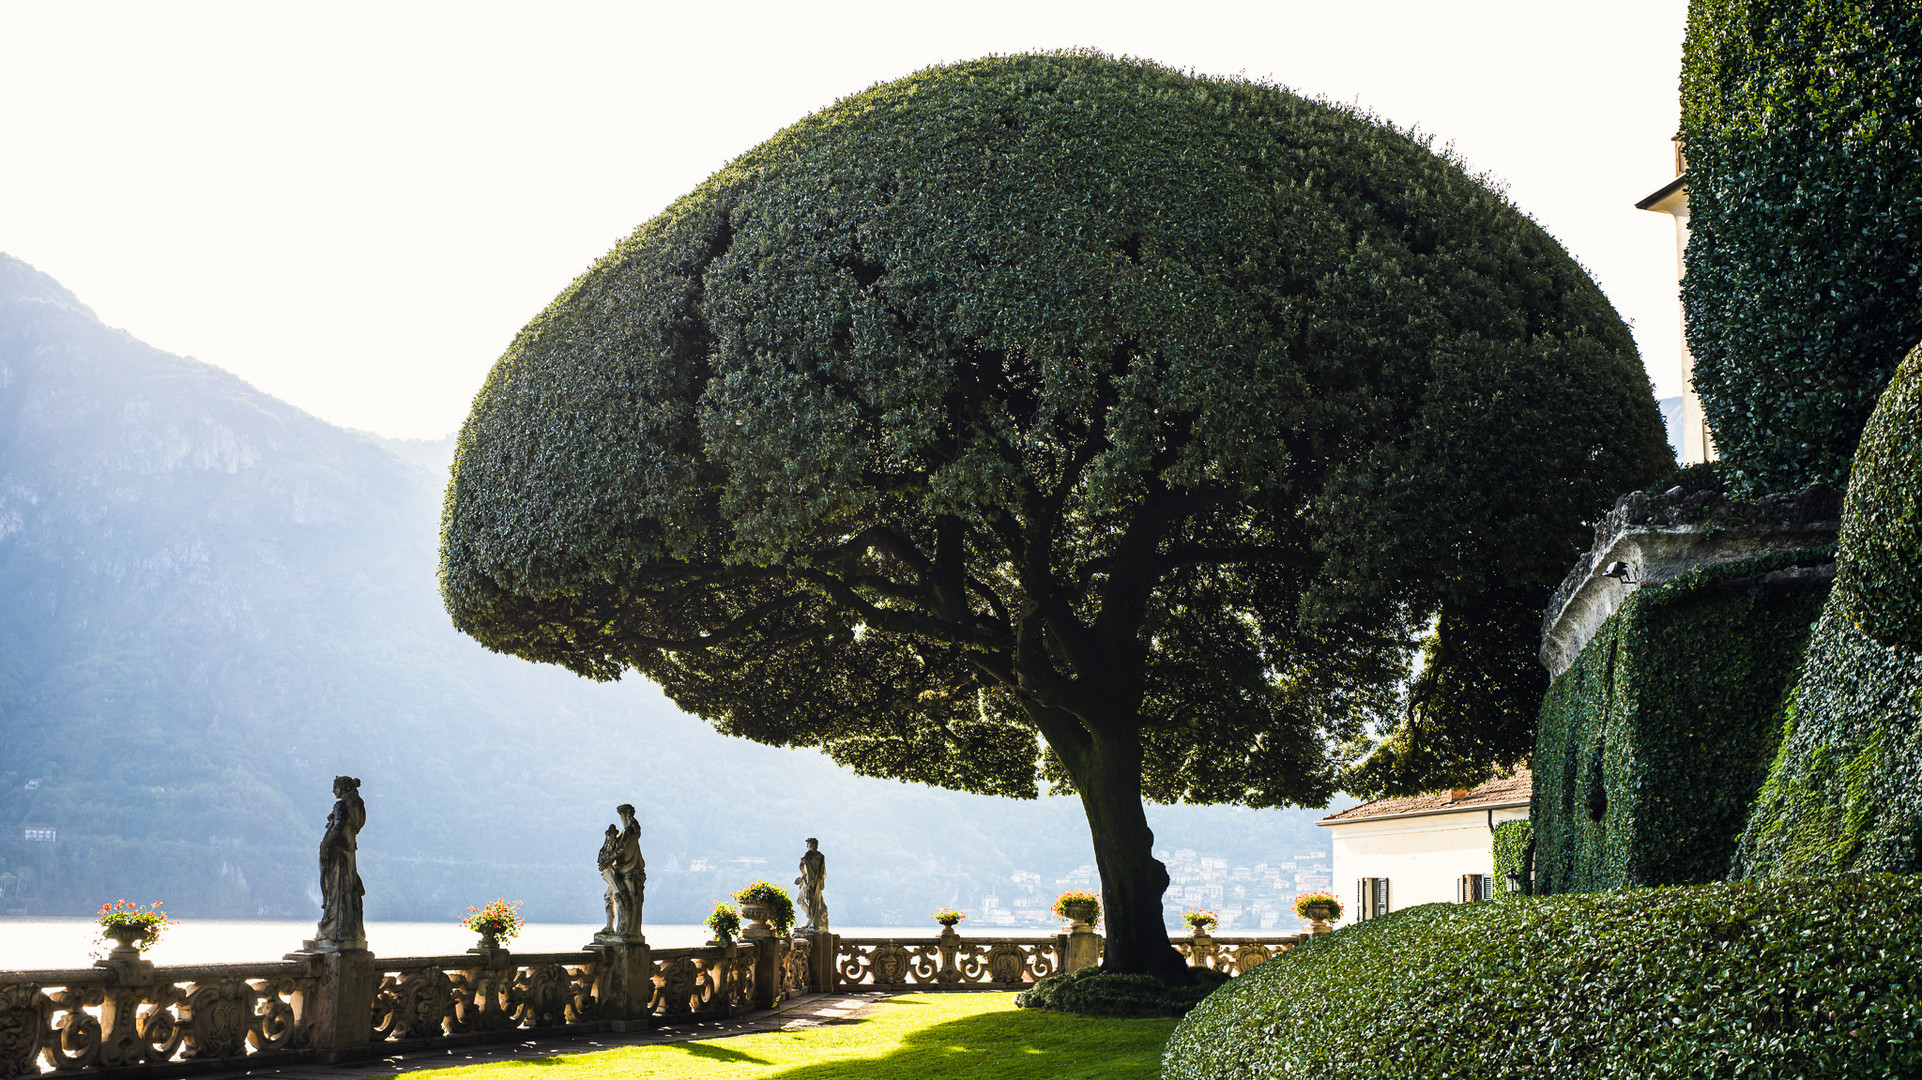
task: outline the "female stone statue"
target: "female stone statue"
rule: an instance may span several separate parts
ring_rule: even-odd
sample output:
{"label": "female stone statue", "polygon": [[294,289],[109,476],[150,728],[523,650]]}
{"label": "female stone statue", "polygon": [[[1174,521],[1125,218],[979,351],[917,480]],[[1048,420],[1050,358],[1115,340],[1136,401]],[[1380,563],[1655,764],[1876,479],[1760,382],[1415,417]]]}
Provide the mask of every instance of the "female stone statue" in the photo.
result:
{"label": "female stone statue", "polygon": [[317,942],[344,949],[366,949],[363,917],[364,886],[357,870],[357,835],[366,820],[366,807],[358,791],[360,780],[349,776],[336,776],[332,790],[337,800],[329,816],[319,855],[323,909],[317,932]]}
{"label": "female stone statue", "polygon": [[801,932],[824,933],[828,930],[828,913],[824,898],[825,870],[825,856],[819,851],[817,838],[807,838],[808,849],[802,856],[799,864],[800,876],[795,880],[800,908],[806,920]]}

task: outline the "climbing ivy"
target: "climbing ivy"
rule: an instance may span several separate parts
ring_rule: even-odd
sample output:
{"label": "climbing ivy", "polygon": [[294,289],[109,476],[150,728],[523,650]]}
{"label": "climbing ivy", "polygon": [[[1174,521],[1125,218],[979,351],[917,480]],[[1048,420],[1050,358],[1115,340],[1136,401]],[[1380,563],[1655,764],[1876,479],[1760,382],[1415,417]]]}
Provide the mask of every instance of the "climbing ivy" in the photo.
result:
{"label": "climbing ivy", "polygon": [[1669,582],[1635,592],[1601,627],[1572,666],[1553,681],[1543,704],[1534,764],[1535,786],[1531,814],[1536,840],[1536,892],[1553,893],[1642,885],[1699,883],[1721,878],[1780,739],[1783,699],[1796,674],[1805,644],[1828,589],[1820,576],[1769,581],[1772,571],[1827,565],[1835,549],[1825,545],[1696,569]]}
{"label": "climbing ivy", "polygon": [[1528,881],[1533,829],[1531,823],[1526,819],[1502,822],[1495,825],[1492,840],[1493,870],[1497,886],[1495,893],[1498,898],[1516,896],[1522,893],[1509,891],[1506,886],[1509,874],[1516,874],[1525,887]]}

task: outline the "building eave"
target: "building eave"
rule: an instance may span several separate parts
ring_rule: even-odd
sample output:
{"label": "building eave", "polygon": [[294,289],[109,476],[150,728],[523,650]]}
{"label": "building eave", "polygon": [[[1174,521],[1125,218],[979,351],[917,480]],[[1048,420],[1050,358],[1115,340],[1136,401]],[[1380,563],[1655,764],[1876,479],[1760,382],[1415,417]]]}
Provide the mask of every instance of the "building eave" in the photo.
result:
{"label": "building eave", "polygon": [[1660,205],[1680,191],[1685,191],[1687,177],[1685,173],[1678,176],[1658,190],[1635,204],[1636,209],[1660,212],[1671,212]]}
{"label": "building eave", "polygon": [[1450,806],[1386,814],[1345,817],[1330,815],[1318,820],[1316,824],[1323,827],[1333,827],[1342,825],[1452,814],[1473,814],[1489,811],[1530,807],[1530,800],[1524,799]]}

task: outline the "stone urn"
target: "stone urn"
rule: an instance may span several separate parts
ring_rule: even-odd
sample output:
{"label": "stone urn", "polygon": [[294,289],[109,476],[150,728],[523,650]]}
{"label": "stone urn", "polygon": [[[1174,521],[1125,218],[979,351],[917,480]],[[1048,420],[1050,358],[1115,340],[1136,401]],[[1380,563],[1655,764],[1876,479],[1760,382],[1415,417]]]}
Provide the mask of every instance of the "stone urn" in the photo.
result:
{"label": "stone urn", "polygon": [[1337,917],[1335,905],[1324,903],[1305,905],[1303,912],[1311,921],[1311,934],[1320,935],[1330,933],[1332,928],[1328,924],[1328,920]]}
{"label": "stone urn", "polygon": [[102,927],[101,933],[103,937],[116,943],[106,959],[110,962],[138,961],[141,957],[141,950],[153,935],[149,928],[134,924],[119,924]]}
{"label": "stone urn", "polygon": [[492,967],[504,966],[507,950],[501,945],[496,930],[479,930],[480,939],[477,945],[467,951],[480,958],[485,966]]}
{"label": "stone urn", "polygon": [[1083,933],[1092,931],[1096,908],[1094,904],[1082,902],[1070,902],[1062,905],[1062,910],[1070,922],[1069,933]]}
{"label": "stone urn", "polygon": [[740,914],[745,923],[740,935],[744,939],[767,938],[775,937],[774,932],[768,921],[772,915],[772,905],[764,902],[744,900],[739,902]]}
{"label": "stone urn", "polygon": [[114,969],[123,984],[140,985],[151,981],[154,965],[142,957],[141,948],[156,936],[149,928],[137,925],[114,925],[101,927],[101,936],[116,943],[104,958],[95,961],[94,967]]}

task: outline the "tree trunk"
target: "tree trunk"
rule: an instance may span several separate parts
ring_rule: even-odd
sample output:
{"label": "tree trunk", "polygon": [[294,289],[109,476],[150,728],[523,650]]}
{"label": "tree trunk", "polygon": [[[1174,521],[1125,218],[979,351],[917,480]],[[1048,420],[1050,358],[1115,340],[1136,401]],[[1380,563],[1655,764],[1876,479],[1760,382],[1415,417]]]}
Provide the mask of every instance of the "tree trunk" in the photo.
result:
{"label": "tree trunk", "polygon": [[1170,881],[1165,867],[1152,853],[1153,834],[1147,823],[1141,795],[1142,750],[1138,735],[1131,728],[1122,734],[1093,737],[1083,753],[1063,758],[1078,789],[1090,827],[1101,883],[1106,936],[1103,969],[1114,972],[1152,974],[1176,983],[1189,980],[1187,964],[1172,945],[1162,919],[1163,897]]}

